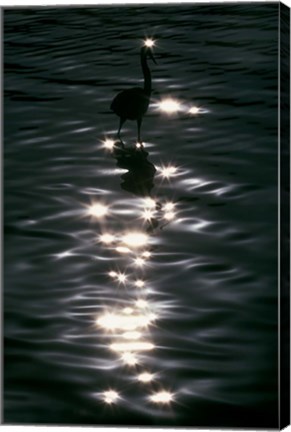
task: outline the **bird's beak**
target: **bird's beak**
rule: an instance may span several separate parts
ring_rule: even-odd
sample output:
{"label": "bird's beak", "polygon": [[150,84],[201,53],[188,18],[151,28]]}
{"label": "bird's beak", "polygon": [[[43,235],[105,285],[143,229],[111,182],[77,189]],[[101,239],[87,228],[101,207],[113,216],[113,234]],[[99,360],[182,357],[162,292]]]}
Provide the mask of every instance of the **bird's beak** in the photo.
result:
{"label": "bird's beak", "polygon": [[152,50],[149,50],[149,56],[154,63],[157,64],[157,63],[154,57]]}

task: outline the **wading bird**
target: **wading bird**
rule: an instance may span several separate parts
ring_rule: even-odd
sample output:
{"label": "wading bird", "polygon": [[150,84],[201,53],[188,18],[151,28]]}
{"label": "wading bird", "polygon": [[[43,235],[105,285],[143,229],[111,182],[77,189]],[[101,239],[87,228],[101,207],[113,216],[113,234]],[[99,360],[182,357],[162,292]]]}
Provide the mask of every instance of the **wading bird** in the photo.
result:
{"label": "wading bird", "polygon": [[137,87],[125,90],[119,93],[114,99],[111,104],[111,110],[120,117],[120,120],[118,132],[118,137],[122,145],[123,145],[120,135],[122,127],[126,120],[137,120],[138,138],[138,142],[142,147],[142,143],[140,133],[141,125],[143,117],[147,111],[149,103],[152,88],[151,85],[151,74],[147,62],[148,55],[156,64],[153,54],[152,49],[154,45],[154,40],[148,39],[144,42],[144,46],[141,48],[140,55],[141,63],[144,79],[144,87],[142,88]]}

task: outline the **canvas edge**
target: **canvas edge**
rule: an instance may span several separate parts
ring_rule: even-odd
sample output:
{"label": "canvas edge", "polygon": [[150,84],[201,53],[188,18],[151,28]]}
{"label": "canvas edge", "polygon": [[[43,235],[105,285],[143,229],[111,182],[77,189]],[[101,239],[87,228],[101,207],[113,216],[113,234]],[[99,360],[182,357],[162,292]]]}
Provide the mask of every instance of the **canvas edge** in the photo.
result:
{"label": "canvas edge", "polygon": [[279,11],[279,121],[279,218],[279,246],[280,271],[279,280],[279,356],[279,429],[282,429],[290,425],[290,8],[280,2]]}

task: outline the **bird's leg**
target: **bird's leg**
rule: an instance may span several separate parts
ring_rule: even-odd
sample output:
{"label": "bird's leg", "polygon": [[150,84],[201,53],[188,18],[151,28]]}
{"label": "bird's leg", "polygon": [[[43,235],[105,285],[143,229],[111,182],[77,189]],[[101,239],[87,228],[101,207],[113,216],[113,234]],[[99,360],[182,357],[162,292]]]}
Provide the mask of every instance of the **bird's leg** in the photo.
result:
{"label": "bird's leg", "polygon": [[143,147],[142,141],[141,139],[140,132],[142,120],[142,118],[138,118],[137,120],[138,136],[138,142],[140,145],[142,149]]}
{"label": "bird's leg", "polygon": [[119,127],[117,135],[123,148],[124,148],[124,144],[122,140],[120,135],[121,129],[126,120],[125,119],[120,117],[120,120]]}

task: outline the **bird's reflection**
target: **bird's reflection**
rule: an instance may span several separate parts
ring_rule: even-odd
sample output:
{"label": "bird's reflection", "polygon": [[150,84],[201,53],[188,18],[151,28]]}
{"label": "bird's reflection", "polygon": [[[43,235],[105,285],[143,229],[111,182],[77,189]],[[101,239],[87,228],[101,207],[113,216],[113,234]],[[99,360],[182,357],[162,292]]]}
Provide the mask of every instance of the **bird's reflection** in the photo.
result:
{"label": "bird's reflection", "polygon": [[148,159],[148,153],[142,148],[138,149],[134,148],[122,149],[116,146],[111,154],[117,160],[117,166],[129,170],[121,176],[122,181],[121,185],[122,189],[132,193],[137,196],[143,196],[141,197],[151,196],[151,193],[154,186],[154,179],[156,171],[155,167]]}
{"label": "bird's reflection", "polygon": [[151,198],[153,189],[155,185],[154,180],[157,169],[155,167],[148,159],[149,154],[145,150],[143,147],[139,148],[125,148],[116,144],[111,154],[117,160],[117,166],[128,170],[129,171],[121,175],[121,188],[126,191],[138,196],[151,200],[154,208],[149,210],[145,210],[143,217],[147,224],[146,232],[150,233],[160,226],[161,218],[158,216],[162,206],[159,202],[156,202]]}

